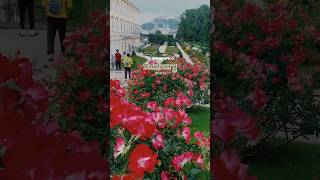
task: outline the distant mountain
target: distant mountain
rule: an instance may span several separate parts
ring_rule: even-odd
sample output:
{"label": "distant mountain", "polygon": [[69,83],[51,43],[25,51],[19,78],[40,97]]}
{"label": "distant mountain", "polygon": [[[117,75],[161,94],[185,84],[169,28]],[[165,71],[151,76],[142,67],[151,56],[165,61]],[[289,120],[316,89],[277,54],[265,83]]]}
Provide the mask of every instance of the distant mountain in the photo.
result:
{"label": "distant mountain", "polygon": [[179,26],[180,20],[181,19],[175,18],[157,17],[152,22],[148,22],[141,25],[142,29],[145,30],[150,31],[155,29],[164,28],[177,30]]}
{"label": "distant mountain", "polygon": [[141,25],[141,27],[142,29],[150,31],[151,30],[155,28],[155,27],[154,23],[150,22],[146,23],[145,23]]}
{"label": "distant mountain", "polygon": [[180,19],[175,19],[172,18],[168,19],[169,28],[174,29],[178,29],[180,21]]}

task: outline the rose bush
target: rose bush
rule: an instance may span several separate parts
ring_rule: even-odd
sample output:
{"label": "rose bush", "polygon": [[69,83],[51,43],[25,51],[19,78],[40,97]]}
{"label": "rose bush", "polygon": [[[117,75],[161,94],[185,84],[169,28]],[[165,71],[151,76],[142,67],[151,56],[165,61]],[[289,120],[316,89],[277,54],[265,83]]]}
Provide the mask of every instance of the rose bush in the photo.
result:
{"label": "rose bush", "polygon": [[215,18],[216,18],[214,39],[215,61],[214,72],[217,85],[216,87],[219,91],[223,91],[225,95],[236,97],[238,105],[251,116],[257,117],[258,123],[263,130],[263,140],[268,140],[278,134],[285,134],[288,142],[300,136],[317,135],[319,132],[319,111],[318,106],[314,99],[316,93],[319,88],[320,65],[319,56],[319,31],[313,24],[304,9],[300,8],[296,13],[292,13],[285,7],[278,3],[273,3],[269,5],[264,9],[253,3],[245,1],[238,2],[234,1],[229,2],[221,0],[215,3],[216,7]]}
{"label": "rose bush", "polygon": [[140,106],[144,106],[147,102],[154,101],[160,105],[164,105],[165,101],[170,97],[174,97],[178,95],[185,96],[189,97],[193,103],[197,103],[203,101],[208,101],[209,92],[208,88],[209,78],[209,74],[208,70],[204,64],[199,62],[193,65],[186,63],[184,59],[180,59],[173,62],[177,64],[177,73],[166,72],[165,74],[157,74],[152,70],[148,70],[143,68],[143,66],[140,66],[132,72],[132,79],[128,83],[128,97],[130,101]]}
{"label": "rose bush", "polygon": [[32,66],[28,59],[20,56],[10,58],[0,54],[0,65],[2,69],[0,72],[0,153],[0,179],[63,179],[68,179],[70,178],[82,180],[89,179],[107,179],[107,163],[101,154],[98,141],[84,142],[80,136],[77,132],[68,133],[64,133],[54,120],[44,120],[48,107],[48,101],[49,93],[45,86],[40,82],[34,80]]}
{"label": "rose bush", "polygon": [[251,152],[249,148],[261,142],[267,142],[276,136],[282,136],[288,142],[302,136],[318,135],[319,131],[319,103],[315,100],[319,87],[319,31],[310,18],[303,7],[299,6],[292,11],[280,3],[271,3],[262,8],[251,1],[220,0],[214,2],[214,27],[213,46],[215,62],[213,68],[214,78],[214,106],[215,116],[212,122],[212,135],[215,149],[212,161],[212,168],[213,176],[217,179],[224,179],[228,177],[232,179],[247,179],[254,178],[247,175],[247,166],[242,163],[242,158],[247,152]]}
{"label": "rose bush", "polygon": [[91,17],[88,23],[84,25],[75,32],[67,36],[64,42],[66,49],[66,54],[57,63],[57,77],[52,90],[53,94],[52,103],[51,113],[56,114],[56,118],[64,130],[69,131],[76,130],[80,132],[84,138],[89,140],[98,139],[103,143],[108,134],[108,109],[107,105],[108,93],[108,85],[109,77],[107,72],[109,63],[106,62],[108,52],[107,45],[109,42],[109,31],[106,25],[108,19],[104,12],[97,11],[92,13]]}
{"label": "rose bush", "polygon": [[[151,101],[147,103],[146,110],[128,101],[126,95],[127,91],[122,88],[119,81],[111,80],[110,95],[110,107],[111,119],[110,123],[111,133],[111,169],[112,179],[119,179],[123,178],[132,179],[140,179],[144,178],[155,179],[172,179],[192,177],[200,177],[209,178],[208,170],[209,168],[209,138],[207,138],[200,132],[194,133],[194,140],[191,134],[189,126],[191,124],[191,120],[182,108],[189,103],[186,97],[168,98],[162,107],[155,101]],[[207,172],[206,176],[202,172]]]}

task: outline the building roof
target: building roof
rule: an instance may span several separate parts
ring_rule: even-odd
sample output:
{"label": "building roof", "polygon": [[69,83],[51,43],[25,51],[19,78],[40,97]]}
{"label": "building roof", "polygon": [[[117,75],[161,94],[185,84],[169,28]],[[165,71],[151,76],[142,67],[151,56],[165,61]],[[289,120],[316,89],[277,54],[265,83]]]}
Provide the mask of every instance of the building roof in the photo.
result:
{"label": "building roof", "polygon": [[140,13],[142,12],[133,4],[133,3],[128,0],[125,0],[131,7],[135,9]]}

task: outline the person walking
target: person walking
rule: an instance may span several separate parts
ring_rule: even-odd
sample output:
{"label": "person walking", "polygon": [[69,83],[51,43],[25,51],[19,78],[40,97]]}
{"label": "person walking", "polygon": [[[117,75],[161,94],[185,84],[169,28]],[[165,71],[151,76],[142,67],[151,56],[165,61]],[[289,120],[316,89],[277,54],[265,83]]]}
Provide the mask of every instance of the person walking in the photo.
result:
{"label": "person walking", "polygon": [[121,70],[121,54],[120,54],[118,49],[117,48],[115,55],[116,70]]}
{"label": "person walking", "polygon": [[123,62],[125,69],[125,79],[127,79],[127,73],[129,73],[129,79],[131,76],[131,67],[133,63],[132,57],[131,59],[129,52],[125,58],[124,58]]}
{"label": "person walking", "polygon": [[65,48],[63,44],[66,35],[67,27],[68,12],[71,10],[72,6],[72,0],[41,0],[42,6],[46,9],[47,13],[47,48],[48,60],[51,61],[53,60],[54,50],[54,46],[56,31],[60,32],[59,33],[60,44],[61,52],[63,53],[65,52]]}
{"label": "person walking", "polygon": [[111,70],[114,70],[116,61],[115,60],[115,55],[113,54],[112,53],[110,58],[111,64]]}
{"label": "person walking", "polygon": [[20,23],[20,29],[21,29],[19,33],[20,36],[26,36],[25,27],[25,21],[26,9],[28,12],[29,24],[30,28],[29,33],[30,36],[34,36],[38,35],[38,33],[34,31],[35,22],[34,17],[34,11],[35,7],[34,0],[18,0],[19,13]]}

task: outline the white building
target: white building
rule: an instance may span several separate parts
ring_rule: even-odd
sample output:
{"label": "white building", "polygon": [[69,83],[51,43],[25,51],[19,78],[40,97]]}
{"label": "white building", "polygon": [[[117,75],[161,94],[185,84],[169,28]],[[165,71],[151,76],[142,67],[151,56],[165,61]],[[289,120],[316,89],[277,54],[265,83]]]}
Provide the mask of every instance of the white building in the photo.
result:
{"label": "white building", "polygon": [[117,48],[121,52],[130,52],[134,49],[141,45],[140,38],[140,30],[138,22],[139,17],[140,13],[139,9],[134,6],[129,0],[111,0],[110,3],[110,52],[114,53]]}

